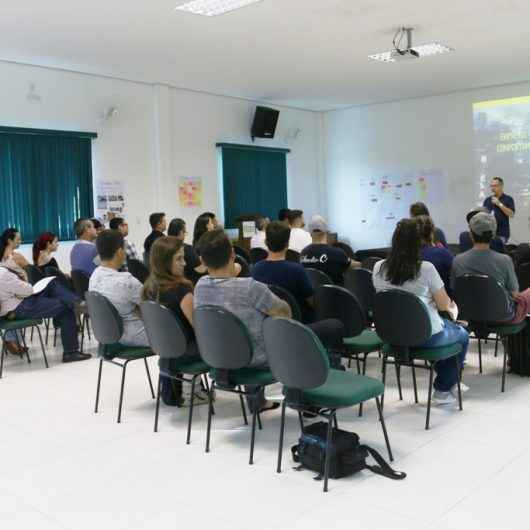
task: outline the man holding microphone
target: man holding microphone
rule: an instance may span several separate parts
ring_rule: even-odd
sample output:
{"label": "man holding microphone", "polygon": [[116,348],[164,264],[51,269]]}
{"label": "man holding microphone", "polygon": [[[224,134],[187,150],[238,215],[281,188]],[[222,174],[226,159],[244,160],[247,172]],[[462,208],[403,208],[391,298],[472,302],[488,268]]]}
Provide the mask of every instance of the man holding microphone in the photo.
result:
{"label": "man holding microphone", "polygon": [[494,214],[497,222],[497,231],[496,235],[506,244],[508,242],[510,235],[510,230],[509,219],[515,215],[515,205],[514,200],[511,196],[504,194],[504,180],[500,177],[493,177],[490,184],[492,195],[486,198],[483,205],[489,212]]}

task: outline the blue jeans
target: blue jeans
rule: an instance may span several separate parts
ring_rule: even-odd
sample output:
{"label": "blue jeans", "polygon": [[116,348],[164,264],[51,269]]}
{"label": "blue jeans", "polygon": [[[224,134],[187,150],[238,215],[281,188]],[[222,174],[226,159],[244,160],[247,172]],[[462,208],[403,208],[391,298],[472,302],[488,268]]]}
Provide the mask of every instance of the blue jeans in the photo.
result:
{"label": "blue jeans", "polygon": [[459,370],[457,368],[454,357],[436,362],[434,368],[437,375],[433,385],[436,390],[444,392],[448,391],[457,383],[458,379],[459,371],[462,367],[467,353],[469,341],[469,334],[465,329],[449,320],[443,319],[444,330],[434,335],[427,341],[421,347],[432,348],[452,345],[457,343],[462,346],[462,350],[458,356],[458,362]]}
{"label": "blue jeans", "polygon": [[79,351],[77,324],[74,309],[74,304],[80,300],[70,290],[66,288],[58,280],[52,280],[43,292],[24,299],[15,310],[16,319],[49,318],[53,318],[55,324],[60,328],[64,354],[68,355]]}

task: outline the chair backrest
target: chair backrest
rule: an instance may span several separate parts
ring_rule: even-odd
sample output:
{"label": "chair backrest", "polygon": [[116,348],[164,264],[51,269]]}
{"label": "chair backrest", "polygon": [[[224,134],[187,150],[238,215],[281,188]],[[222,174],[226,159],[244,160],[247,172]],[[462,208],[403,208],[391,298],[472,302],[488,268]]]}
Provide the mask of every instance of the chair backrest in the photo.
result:
{"label": "chair backrest", "polygon": [[132,276],[133,276],[139,281],[143,284],[147,279],[149,275],[149,270],[141,261],[134,259],[128,259],[127,262],[127,267]]}
{"label": "chair backrest", "polygon": [[238,369],[246,366],[252,361],[253,349],[251,339],[243,322],[235,315],[222,307],[210,305],[200,306],[194,310],[193,320],[195,332],[201,356],[206,363],[212,368],[230,370]]}
{"label": "chair backrest", "polygon": [[34,265],[28,265],[25,270],[28,276],[28,280],[30,284],[34,285],[35,284],[39,281],[43,279],[44,279],[45,275],[39,268]]}
{"label": "chair backrest", "polygon": [[177,317],[169,309],[154,301],[143,301],[140,306],[141,312],[149,342],[152,350],[162,358],[174,359],[180,357],[186,353],[187,347],[187,341],[181,325]]}
{"label": "chair backrest", "polygon": [[315,292],[315,311],[317,320],[332,319],[337,319],[344,324],[344,328],[345,336],[352,337],[359,335],[366,326],[366,316],[361,305],[355,296],[349,291],[343,287],[332,285],[325,285],[318,288]]}
{"label": "chair backrest", "polygon": [[250,268],[249,264],[246,259],[241,256],[236,254],[235,259],[235,263],[238,263],[241,267],[241,271],[238,277],[243,278],[251,277],[250,276]]}
{"label": "chair backrest", "polygon": [[117,310],[107,298],[96,292],[88,290],[85,294],[86,303],[94,335],[101,345],[109,345],[116,344],[121,338],[123,334],[123,322]]}
{"label": "chair backrest", "polygon": [[236,244],[233,245],[233,246],[235,254],[242,257],[248,264],[250,261],[250,256],[248,251],[242,247]]}
{"label": "chair backrest", "polygon": [[83,300],[85,300],[85,294],[88,290],[89,286],[89,278],[83,271],[77,270],[71,270],[71,277],[74,289],[77,296]]}
{"label": "chair backrest", "polygon": [[309,278],[310,282],[312,286],[315,291],[321,286],[326,285],[333,285],[333,282],[329,276],[325,273],[317,269],[311,268],[305,268],[306,272]]}
{"label": "chair backrest", "polygon": [[253,265],[254,264],[267,258],[268,257],[268,253],[265,249],[257,247],[256,248],[252,248],[250,251],[250,261]]}
{"label": "chair backrest", "polygon": [[375,265],[379,260],[380,262],[382,258],[375,256],[368,256],[362,260],[362,268],[368,270],[373,271]]}
{"label": "chair backrest", "polygon": [[374,301],[376,293],[373,283],[372,271],[360,268],[362,269],[350,269],[345,275],[344,284],[347,289],[356,296],[366,313],[369,311],[373,311]]}
{"label": "chair backrest", "polygon": [[269,366],[274,377],[285,386],[291,389],[298,389],[303,390],[317,387],[325,383],[329,370],[329,360],[324,348],[312,330],[302,324],[290,319],[276,318],[269,318],[264,321],[263,329]]}
{"label": "chair backrest", "polygon": [[408,348],[421,345],[431,337],[432,327],[428,311],[424,303],[416,295],[396,288],[377,292],[374,303],[374,320],[377,333],[383,341],[393,346]]}
{"label": "chair backrest", "polygon": [[300,253],[291,249],[288,249],[286,253],[286,260],[299,263],[300,261]]}
{"label": "chair backrest", "polygon": [[487,323],[500,322],[506,319],[506,311],[510,304],[509,296],[507,292],[494,278],[484,275],[466,274],[456,279],[455,286],[455,299],[459,308],[459,312],[463,319],[483,324]]}
{"label": "chair backrest", "polygon": [[516,267],[516,273],[518,278],[519,288],[520,293],[530,287],[530,263],[522,263]]}
{"label": "chair backrest", "polygon": [[268,284],[269,289],[277,296],[284,301],[288,303],[291,309],[292,319],[298,321],[302,322],[302,312],[299,304],[297,300],[294,295],[284,288],[278,285]]}
{"label": "chair backrest", "polygon": [[333,246],[342,250],[343,250],[350,259],[355,259],[355,253],[352,248],[351,246],[346,243],[342,242],[337,242],[333,244]]}

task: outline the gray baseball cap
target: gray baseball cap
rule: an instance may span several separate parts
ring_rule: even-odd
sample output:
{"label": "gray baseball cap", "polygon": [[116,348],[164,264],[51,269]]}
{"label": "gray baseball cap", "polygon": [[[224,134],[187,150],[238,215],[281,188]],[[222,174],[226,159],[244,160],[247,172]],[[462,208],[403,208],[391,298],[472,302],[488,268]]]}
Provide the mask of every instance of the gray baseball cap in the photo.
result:
{"label": "gray baseball cap", "polygon": [[496,220],[494,216],[488,213],[481,212],[474,215],[471,219],[469,223],[470,228],[473,233],[480,236],[484,235],[489,232],[494,236],[496,234],[497,226]]}
{"label": "gray baseball cap", "polygon": [[316,231],[321,232],[328,232],[328,226],[326,222],[323,217],[319,215],[314,215],[308,224],[308,229],[311,233]]}

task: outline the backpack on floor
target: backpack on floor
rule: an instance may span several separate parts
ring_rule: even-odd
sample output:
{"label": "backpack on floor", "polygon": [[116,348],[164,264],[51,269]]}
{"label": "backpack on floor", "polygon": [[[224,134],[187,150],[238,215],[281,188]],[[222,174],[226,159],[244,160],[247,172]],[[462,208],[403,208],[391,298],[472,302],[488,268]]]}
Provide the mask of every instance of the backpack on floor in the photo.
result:
{"label": "backpack on floor", "polygon": [[[329,474],[330,478],[342,478],[353,474],[365,469],[394,480],[401,480],[407,476],[404,472],[394,471],[381,455],[373,449],[365,445],[361,445],[357,434],[333,428],[330,452],[330,459]],[[307,426],[299,440],[299,443],[291,448],[293,460],[301,465],[294,469],[300,470],[305,468],[318,473],[314,480],[322,480],[324,473],[327,432],[327,422],[318,422]],[[370,455],[378,465],[370,465],[365,462]]]}

